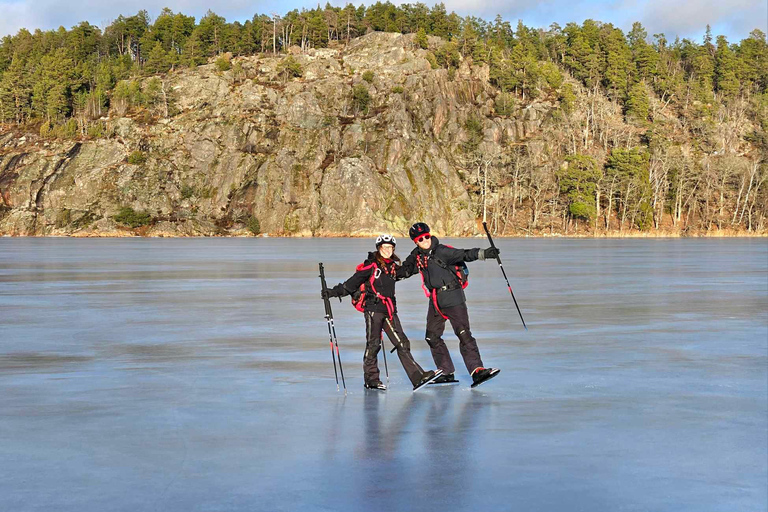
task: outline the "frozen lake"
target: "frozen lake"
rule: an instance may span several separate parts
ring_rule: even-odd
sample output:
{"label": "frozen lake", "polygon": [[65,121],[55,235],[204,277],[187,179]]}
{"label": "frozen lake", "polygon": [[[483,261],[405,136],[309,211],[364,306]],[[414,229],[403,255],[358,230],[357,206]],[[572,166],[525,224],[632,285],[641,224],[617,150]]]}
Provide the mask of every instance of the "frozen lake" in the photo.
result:
{"label": "frozen lake", "polygon": [[[366,239],[13,239],[0,238],[0,511],[374,511],[441,510],[748,512],[768,510],[768,239],[574,240],[509,239],[496,241],[529,330],[525,332],[495,262],[470,262],[469,312],[485,364],[503,369],[496,379],[472,391],[450,326],[444,337],[455,360],[460,385],[427,388],[414,394],[394,354],[389,355],[390,389],[385,393],[363,390],[361,361],[364,345],[364,317],[345,302],[332,301],[349,395],[337,393],[319,290],[318,261],[325,263],[329,286],[348,278],[373,243]],[[425,300],[417,276],[398,285],[398,307],[416,359],[426,368],[434,368],[424,337]],[[447,240],[457,247],[488,246],[485,239]],[[405,257],[413,244],[402,239],[397,253]]]}

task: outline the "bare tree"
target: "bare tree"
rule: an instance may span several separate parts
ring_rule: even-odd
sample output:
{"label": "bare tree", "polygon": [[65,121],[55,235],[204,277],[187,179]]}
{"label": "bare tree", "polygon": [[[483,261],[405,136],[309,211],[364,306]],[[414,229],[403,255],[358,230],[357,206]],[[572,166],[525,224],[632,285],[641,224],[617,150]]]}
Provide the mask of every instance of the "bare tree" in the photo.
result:
{"label": "bare tree", "polygon": [[277,25],[279,19],[280,21],[280,15],[274,12],[271,13],[273,25],[273,54],[276,54],[276,47],[277,47],[276,43]]}

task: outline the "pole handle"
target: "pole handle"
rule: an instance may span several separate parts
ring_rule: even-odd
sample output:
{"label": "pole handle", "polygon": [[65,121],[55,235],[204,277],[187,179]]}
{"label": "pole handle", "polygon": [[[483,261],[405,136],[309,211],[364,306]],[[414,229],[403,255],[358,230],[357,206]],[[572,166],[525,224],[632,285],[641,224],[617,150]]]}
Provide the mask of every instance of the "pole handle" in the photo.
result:
{"label": "pole handle", "polygon": [[[327,286],[325,276],[323,263],[321,262],[319,265],[319,269],[320,275],[319,275],[321,282],[321,288],[323,292],[327,291]],[[325,313],[328,318],[333,318],[332,310],[329,298],[323,297],[324,304],[325,308]]]}
{"label": "pole handle", "polygon": [[491,247],[496,248],[496,247],[488,229],[487,224],[484,220],[482,223]]}

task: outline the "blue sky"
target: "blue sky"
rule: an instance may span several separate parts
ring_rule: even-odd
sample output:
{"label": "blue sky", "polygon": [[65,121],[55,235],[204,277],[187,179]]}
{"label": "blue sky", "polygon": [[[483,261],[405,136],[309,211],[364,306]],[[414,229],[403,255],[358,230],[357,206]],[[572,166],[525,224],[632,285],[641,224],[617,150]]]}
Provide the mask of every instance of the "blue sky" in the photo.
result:
{"label": "blue sky", "polygon": [[[462,15],[472,15],[491,20],[498,14],[515,25],[519,18],[528,26],[546,27],[553,22],[563,25],[571,21],[580,22],[589,18],[611,23],[627,31],[634,20],[642,22],[649,35],[663,32],[671,42],[677,36],[700,40],[707,23],[712,26],[714,34],[725,34],[732,43],[747,37],[756,28],[768,33],[768,0],[503,0],[446,0],[446,8]],[[122,0],[118,2],[99,0],[80,0],[73,3],[56,0],[0,0],[0,35],[13,34],[23,27],[29,29],[54,29],[61,25],[69,28],[82,20],[103,27],[120,14],[131,15],[142,9],[147,9],[152,17],[156,16],[163,6],[200,18],[210,7],[229,21],[250,19],[255,13],[285,12],[294,8],[310,8],[317,4],[310,1],[302,1],[194,0],[162,0],[158,3],[141,0]],[[344,1],[332,1],[332,5],[345,5]]]}

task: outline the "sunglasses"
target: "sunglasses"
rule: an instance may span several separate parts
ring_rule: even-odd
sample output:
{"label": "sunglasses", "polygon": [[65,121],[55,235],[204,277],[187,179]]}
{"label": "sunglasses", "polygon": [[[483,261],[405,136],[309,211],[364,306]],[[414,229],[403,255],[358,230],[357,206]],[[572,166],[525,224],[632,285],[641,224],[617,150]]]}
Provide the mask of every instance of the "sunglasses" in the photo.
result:
{"label": "sunglasses", "polygon": [[428,233],[421,235],[414,239],[415,244],[416,243],[420,243],[423,240],[429,240],[431,237],[432,236]]}

